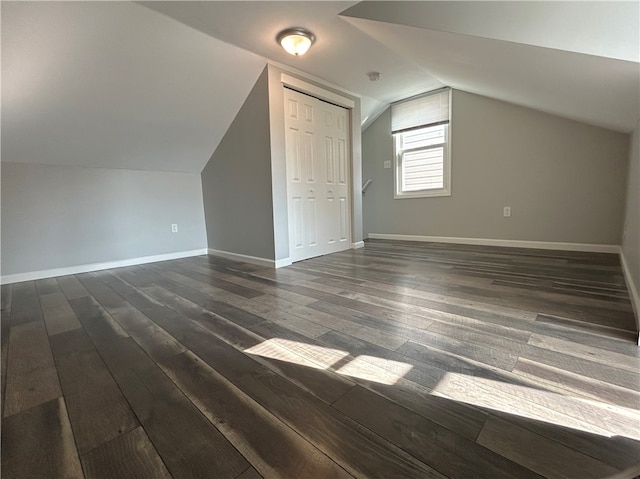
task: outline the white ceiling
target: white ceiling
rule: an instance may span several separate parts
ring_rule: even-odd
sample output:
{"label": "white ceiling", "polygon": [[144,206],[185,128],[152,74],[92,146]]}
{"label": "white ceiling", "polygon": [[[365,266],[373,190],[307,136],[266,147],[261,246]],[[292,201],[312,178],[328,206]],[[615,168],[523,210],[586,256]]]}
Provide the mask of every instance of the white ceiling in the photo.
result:
{"label": "white ceiling", "polygon": [[639,3],[635,1],[617,2],[609,1],[413,1],[377,1],[359,3],[347,11],[343,15],[434,30],[487,38],[637,62],[639,61],[640,40],[638,31]]}
{"label": "white ceiling", "polygon": [[264,58],[210,37],[139,5],[127,2],[6,2],[2,4],[2,161],[79,166],[169,171],[201,172],[266,64]]}
{"label": "white ceiling", "polygon": [[[617,2],[567,1],[542,2],[500,1],[387,1],[339,2],[325,1],[271,2],[218,1],[214,2],[161,1],[142,3],[202,32],[329,81],[363,97],[363,118],[370,117],[365,126],[390,102],[446,85],[607,128],[627,132],[634,128],[639,115],[640,67],[639,61],[640,3],[636,1]],[[278,32],[290,26],[304,26],[314,32],[318,40],[306,56],[298,58],[285,54],[274,40]],[[370,83],[365,73],[374,70],[384,74],[380,82]]]}
{"label": "white ceiling", "polygon": [[355,6],[343,15],[351,24],[384,44],[446,85],[456,88],[607,128],[627,132],[634,128],[640,114],[639,2],[366,2]]}
{"label": "white ceiling", "polygon": [[631,131],[638,120],[640,80],[637,63],[522,44],[359,19],[350,19],[353,25],[375,37],[415,62],[444,84],[462,90],[536,109],[549,113],[620,131]]}
{"label": "white ceiling", "polygon": [[[372,115],[385,107],[389,102],[443,86],[440,82],[423,70],[395,54],[393,50],[352,26],[340,16],[340,12],[358,3],[351,1],[215,1],[211,2],[173,1],[153,1],[140,3],[211,36],[256,53],[266,58],[312,75],[362,97],[362,118]],[[279,32],[291,26],[302,26],[312,31],[317,39],[309,53],[301,57],[294,57],[284,52],[275,39]],[[370,82],[366,74],[370,71],[384,72],[383,81]]]}
{"label": "white ceiling", "polygon": [[[366,127],[390,102],[445,85],[623,132],[632,131],[639,116],[640,93],[639,32],[639,2],[421,2],[258,1],[202,2],[2,2],[2,161],[197,172],[203,169],[268,60],[283,64],[361,96]],[[274,40],[278,32],[290,26],[303,26],[315,32],[317,40],[307,55],[297,58],[286,55]],[[382,80],[370,83],[366,73],[379,70]]]}

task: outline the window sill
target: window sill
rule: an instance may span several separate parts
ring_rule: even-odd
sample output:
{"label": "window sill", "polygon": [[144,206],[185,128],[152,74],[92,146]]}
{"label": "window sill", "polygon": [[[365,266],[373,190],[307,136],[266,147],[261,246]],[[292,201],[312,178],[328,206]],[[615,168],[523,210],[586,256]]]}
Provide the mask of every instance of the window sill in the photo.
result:
{"label": "window sill", "polygon": [[394,195],[394,199],[412,199],[419,198],[442,197],[447,197],[451,196],[451,192],[447,190],[441,190],[425,191],[421,191],[405,193],[400,193],[396,192]]}

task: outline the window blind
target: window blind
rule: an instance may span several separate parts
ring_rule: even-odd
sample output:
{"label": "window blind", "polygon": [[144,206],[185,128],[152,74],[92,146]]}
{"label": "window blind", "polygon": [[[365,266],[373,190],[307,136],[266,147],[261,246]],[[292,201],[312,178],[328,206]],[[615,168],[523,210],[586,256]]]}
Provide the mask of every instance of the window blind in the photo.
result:
{"label": "window blind", "polygon": [[408,192],[430,189],[444,188],[444,176],[443,163],[444,147],[437,148],[408,152],[403,155],[403,191]]}
{"label": "window blind", "polygon": [[449,123],[449,101],[450,89],[448,89],[440,91],[397,103],[391,106],[392,124],[392,134],[419,128]]}

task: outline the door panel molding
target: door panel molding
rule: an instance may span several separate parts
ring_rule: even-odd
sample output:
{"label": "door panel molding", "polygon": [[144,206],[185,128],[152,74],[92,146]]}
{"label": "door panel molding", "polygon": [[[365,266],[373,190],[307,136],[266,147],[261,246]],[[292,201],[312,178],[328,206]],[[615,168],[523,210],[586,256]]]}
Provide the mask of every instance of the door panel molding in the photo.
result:
{"label": "door panel molding", "polygon": [[284,100],[288,112],[285,116],[287,181],[290,257],[293,262],[351,248],[351,217],[350,164],[348,157],[350,135],[347,119],[351,113],[345,108],[285,87]]}

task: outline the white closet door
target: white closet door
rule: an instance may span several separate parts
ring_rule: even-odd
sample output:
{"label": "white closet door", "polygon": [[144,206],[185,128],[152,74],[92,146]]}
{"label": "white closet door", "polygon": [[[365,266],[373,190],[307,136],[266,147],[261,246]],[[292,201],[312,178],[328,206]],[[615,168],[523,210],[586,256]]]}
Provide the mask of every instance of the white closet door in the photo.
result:
{"label": "white closet door", "polygon": [[349,151],[348,110],[289,89],[285,89],[285,118],[290,244],[290,254],[293,262],[350,248]]}
{"label": "white closet door", "polygon": [[318,100],[320,117],[318,128],[319,135],[321,139],[320,151],[323,156],[323,173],[321,177],[325,184],[324,191],[326,195],[326,210],[323,217],[325,221],[326,252],[335,252],[350,248],[350,230],[349,174],[350,170],[348,158],[349,153],[348,142],[349,137],[347,129],[347,110],[343,108]]}

